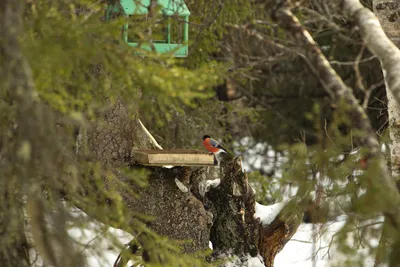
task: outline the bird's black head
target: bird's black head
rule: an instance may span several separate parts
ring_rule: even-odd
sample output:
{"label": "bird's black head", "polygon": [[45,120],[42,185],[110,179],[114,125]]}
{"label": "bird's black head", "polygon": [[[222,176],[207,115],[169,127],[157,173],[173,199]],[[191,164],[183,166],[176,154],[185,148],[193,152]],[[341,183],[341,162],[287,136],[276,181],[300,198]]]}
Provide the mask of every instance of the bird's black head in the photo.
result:
{"label": "bird's black head", "polygon": [[202,138],[202,140],[204,140],[208,138],[210,138],[210,136],[208,135],[204,135]]}

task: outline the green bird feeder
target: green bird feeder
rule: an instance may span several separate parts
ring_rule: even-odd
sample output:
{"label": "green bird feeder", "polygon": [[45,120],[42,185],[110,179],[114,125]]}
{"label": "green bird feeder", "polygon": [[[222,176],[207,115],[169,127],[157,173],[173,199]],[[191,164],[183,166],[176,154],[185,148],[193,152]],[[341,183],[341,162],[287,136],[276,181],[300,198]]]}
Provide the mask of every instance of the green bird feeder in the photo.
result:
{"label": "green bird feeder", "polygon": [[[106,20],[110,20],[116,14],[122,14],[128,18],[128,23],[124,24],[122,31],[122,38],[129,46],[136,47],[149,51],[154,51],[158,53],[174,53],[174,57],[186,57],[188,53],[189,18],[190,13],[183,0],[158,0],[156,9],[161,13],[153,18],[149,16],[151,0],[121,0],[109,6],[106,13]],[[143,24],[148,23],[148,29],[143,32]],[[141,27],[143,34],[138,35],[139,27]]]}

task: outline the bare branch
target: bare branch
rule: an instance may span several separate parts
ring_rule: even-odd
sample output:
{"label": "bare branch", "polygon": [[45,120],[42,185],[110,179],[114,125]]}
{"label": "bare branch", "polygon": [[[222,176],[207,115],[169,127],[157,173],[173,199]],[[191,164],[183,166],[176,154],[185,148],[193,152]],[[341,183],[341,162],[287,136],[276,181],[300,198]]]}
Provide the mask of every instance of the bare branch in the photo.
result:
{"label": "bare branch", "polygon": [[157,149],[162,150],[164,149],[159,145],[155,139],[143,124],[139,118],[138,121],[140,125],[142,128],[142,129],[151,142]]}
{"label": "bare branch", "polygon": [[382,211],[386,216],[390,218],[391,225],[398,230],[400,230],[400,218],[398,210],[400,200],[398,191],[394,182],[391,178],[385,160],[380,151],[380,146],[376,138],[367,116],[352,93],[351,89],[347,87],[343,81],[337,74],[319,48],[311,36],[300,23],[289,9],[290,1],[283,1],[275,10],[272,15],[274,19],[278,21],[280,25],[290,33],[299,45],[303,47],[305,55],[315,68],[312,69],[324,87],[341,107],[351,123],[353,128],[357,130],[358,134],[354,136],[355,142],[366,150],[366,157],[376,164],[375,167],[379,169],[381,179],[376,179],[372,176],[370,180],[372,188],[369,190],[377,190],[381,191],[382,195],[390,196],[382,207]]}

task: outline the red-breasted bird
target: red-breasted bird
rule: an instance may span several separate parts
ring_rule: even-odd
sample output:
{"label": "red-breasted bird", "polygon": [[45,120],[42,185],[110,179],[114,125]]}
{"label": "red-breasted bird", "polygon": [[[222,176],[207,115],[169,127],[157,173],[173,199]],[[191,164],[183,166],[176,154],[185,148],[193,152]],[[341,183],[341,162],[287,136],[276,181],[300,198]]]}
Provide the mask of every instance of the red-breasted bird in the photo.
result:
{"label": "red-breasted bird", "polygon": [[210,152],[215,153],[213,154],[225,153],[229,154],[226,150],[226,149],[221,146],[218,141],[215,140],[208,135],[204,135],[202,138],[204,147]]}

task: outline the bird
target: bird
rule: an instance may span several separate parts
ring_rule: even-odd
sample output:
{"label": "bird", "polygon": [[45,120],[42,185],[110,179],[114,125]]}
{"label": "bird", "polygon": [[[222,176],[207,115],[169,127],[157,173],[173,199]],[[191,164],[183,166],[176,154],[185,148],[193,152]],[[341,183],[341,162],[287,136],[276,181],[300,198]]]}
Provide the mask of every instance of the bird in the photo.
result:
{"label": "bird", "polygon": [[204,135],[202,138],[204,147],[210,152],[214,154],[225,153],[229,154],[226,149],[219,144],[219,142],[212,138],[208,135]]}

